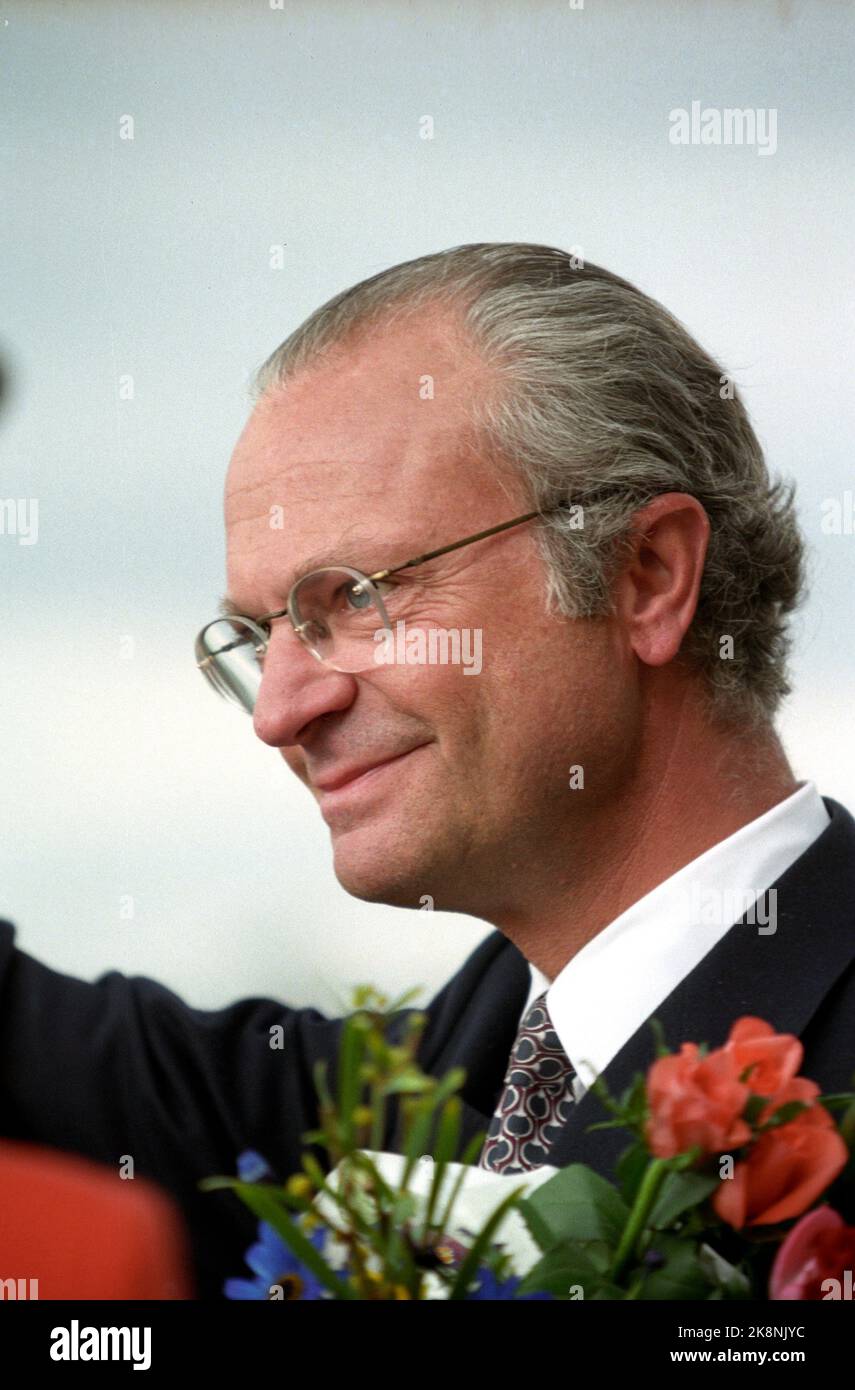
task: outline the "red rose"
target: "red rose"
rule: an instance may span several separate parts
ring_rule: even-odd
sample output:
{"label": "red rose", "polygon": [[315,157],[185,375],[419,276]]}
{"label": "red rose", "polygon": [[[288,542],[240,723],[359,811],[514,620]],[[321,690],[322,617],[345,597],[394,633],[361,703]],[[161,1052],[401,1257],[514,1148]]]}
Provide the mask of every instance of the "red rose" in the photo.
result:
{"label": "red rose", "polygon": [[[828,1111],[815,1101],[792,1121],[762,1133],[742,1160],[737,1162],[732,1179],[724,1179],[714,1194],[712,1205],[720,1219],[735,1228],[781,1222],[802,1214],[842,1171],[848,1160],[848,1150]],[[794,1078],[764,1111],[766,1117],[779,1104],[789,1099],[812,1099],[819,1089],[804,1078]]]}
{"label": "red rose", "polygon": [[758,1125],[766,1124],[779,1108],[794,1101],[800,1101],[809,1108],[799,1112],[794,1118],[804,1123],[817,1125],[823,1128],[833,1127],[834,1122],[828,1111],[815,1103],[820,1095],[820,1089],[817,1084],[804,1077],[793,1077],[777,1092],[769,1097],[768,1103],[761,1110],[757,1121]]}
{"label": "red rose", "polygon": [[735,1167],[733,1178],[724,1179],[714,1194],[712,1205],[720,1219],[735,1228],[775,1223],[801,1215],[840,1173],[848,1160],[848,1151],[828,1111],[818,1102],[819,1086],[796,1073],[804,1055],[801,1043],[791,1034],[778,1034],[762,1019],[744,1015],[733,1025],[725,1045],[703,1057],[695,1044],[683,1044],[679,1053],[659,1058],[648,1070],[647,1089],[649,1112],[645,1137],[654,1156],[667,1159],[697,1146],[706,1156],[727,1153],[749,1144],[755,1132],[743,1116],[748,1100],[759,1095],[765,1102],[753,1125],[762,1127],[782,1105],[799,1100],[806,1107],[791,1120],[759,1134]]}
{"label": "red rose", "polygon": [[781,1090],[796,1074],[803,1058],[803,1044],[793,1035],[776,1033],[770,1024],[759,1018],[744,1015],[732,1027],[723,1051],[734,1057],[740,1076],[749,1065],[751,1069],[746,1079],[752,1094],[771,1095]]}
{"label": "red rose", "polygon": [[707,1155],[742,1146],[751,1138],[751,1129],[741,1117],[750,1093],[748,1087],[739,1081],[739,1059],[722,1048],[702,1058],[696,1044],[684,1043],[678,1053],[657,1059],[648,1070],[647,1091],[650,1113],[646,1129],[647,1144],[655,1157],[670,1158],[697,1145]]}

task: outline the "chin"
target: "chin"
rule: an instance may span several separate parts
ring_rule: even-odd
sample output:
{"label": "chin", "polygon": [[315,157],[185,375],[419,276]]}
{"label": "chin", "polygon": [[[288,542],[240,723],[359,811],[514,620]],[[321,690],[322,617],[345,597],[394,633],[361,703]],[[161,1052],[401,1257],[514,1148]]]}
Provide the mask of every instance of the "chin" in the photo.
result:
{"label": "chin", "polygon": [[343,835],[334,846],[333,868],[338,882],[347,893],[365,901],[409,908],[422,908],[426,904],[420,900],[430,893],[428,883],[435,880],[435,876],[413,863],[402,863],[397,855],[379,853],[376,839],[367,847],[358,847],[353,841],[362,837]]}

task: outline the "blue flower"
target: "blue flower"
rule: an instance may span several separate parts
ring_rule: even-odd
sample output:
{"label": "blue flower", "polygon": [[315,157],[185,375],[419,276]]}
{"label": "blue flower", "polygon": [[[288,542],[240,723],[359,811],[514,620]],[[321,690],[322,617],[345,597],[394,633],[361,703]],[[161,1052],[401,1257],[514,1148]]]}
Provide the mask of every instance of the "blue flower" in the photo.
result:
{"label": "blue flower", "polygon": [[506,1301],[513,1300],[518,1301],[553,1300],[548,1292],[538,1292],[516,1296],[516,1290],[522,1281],[520,1277],[513,1276],[504,1281],[499,1281],[490,1268],[483,1265],[477,1273],[478,1284],[466,1293],[466,1301]]}
{"label": "blue flower", "polygon": [[237,1162],[238,1177],[244,1182],[252,1183],[272,1177],[272,1173],[266,1161],[260,1154],[253,1150],[246,1150],[239,1155]]}
{"label": "blue flower", "polygon": [[[245,1262],[256,1277],[254,1281],[232,1277],[224,1282],[224,1296],[231,1300],[269,1300],[271,1286],[283,1283],[285,1301],[316,1300],[322,1297],[322,1286],[316,1275],[303,1265],[273,1228],[266,1221],[260,1221],[258,1229],[259,1240],[247,1250]],[[322,1253],[326,1235],[324,1228],[318,1228],[308,1236],[315,1249]]]}

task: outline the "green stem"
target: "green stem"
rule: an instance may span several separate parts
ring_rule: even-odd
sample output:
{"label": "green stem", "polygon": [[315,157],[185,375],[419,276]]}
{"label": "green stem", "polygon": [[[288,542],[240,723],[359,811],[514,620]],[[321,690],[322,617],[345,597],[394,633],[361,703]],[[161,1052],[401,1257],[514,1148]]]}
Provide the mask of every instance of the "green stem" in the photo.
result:
{"label": "green stem", "polygon": [[612,1279],[617,1282],[640,1237],[663,1182],[669,1170],[668,1159],[654,1159],[649,1165],[636,1195],[635,1201],[618,1247],[611,1273]]}

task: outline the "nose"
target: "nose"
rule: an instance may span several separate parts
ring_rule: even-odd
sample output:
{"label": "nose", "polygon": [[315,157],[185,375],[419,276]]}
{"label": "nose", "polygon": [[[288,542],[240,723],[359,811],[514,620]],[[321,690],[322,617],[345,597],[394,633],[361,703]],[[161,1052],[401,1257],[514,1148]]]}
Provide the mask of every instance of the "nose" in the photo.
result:
{"label": "nose", "polygon": [[339,672],[320,662],[297,636],[287,620],[273,623],[264,661],[263,673],[253,712],[253,724],[256,735],[269,746],[280,748],[295,745],[302,730],[315,719],[327,714],[347,709],[355,698],[357,686],[354,676]]}

